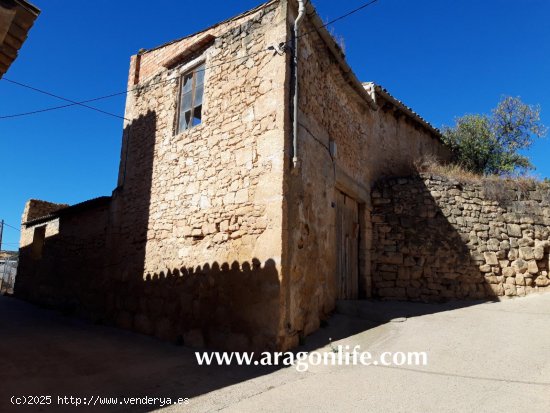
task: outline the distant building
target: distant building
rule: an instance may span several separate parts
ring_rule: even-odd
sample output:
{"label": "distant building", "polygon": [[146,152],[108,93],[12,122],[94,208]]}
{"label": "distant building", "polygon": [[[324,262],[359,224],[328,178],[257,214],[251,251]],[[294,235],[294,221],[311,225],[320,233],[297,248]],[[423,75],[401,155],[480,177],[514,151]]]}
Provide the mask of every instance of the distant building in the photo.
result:
{"label": "distant building", "polygon": [[18,253],[13,251],[0,251],[0,294],[13,293],[13,288],[16,275],[17,271],[18,261]]}
{"label": "distant building", "polygon": [[[298,9],[296,0],[275,0],[193,35],[142,52],[131,58],[126,111],[118,184],[112,195],[69,207],[31,200],[23,213],[19,274],[16,283],[16,295],[32,301],[73,310],[85,316],[190,345],[238,349],[286,349],[297,345],[301,337],[314,331],[335,307],[335,300],[370,296],[372,244],[371,188],[381,177],[408,174],[415,160],[427,154],[446,159],[448,152],[437,130],[382,88],[371,83],[361,84],[346,63],[343,52],[325,28],[310,2],[300,26],[298,65],[295,71],[291,46]],[[294,114],[294,72],[299,76],[297,118]]]}

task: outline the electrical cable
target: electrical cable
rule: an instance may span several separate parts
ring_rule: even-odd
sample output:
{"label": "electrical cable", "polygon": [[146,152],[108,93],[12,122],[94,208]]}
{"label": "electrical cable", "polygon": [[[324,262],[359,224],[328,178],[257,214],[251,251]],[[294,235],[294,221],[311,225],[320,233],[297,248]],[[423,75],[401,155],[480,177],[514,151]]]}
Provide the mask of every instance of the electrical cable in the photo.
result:
{"label": "electrical cable", "polygon": [[[26,116],[65,108],[75,106],[81,106],[107,115],[125,120],[129,120],[127,118],[87,105],[89,103],[130,93],[136,90],[148,88],[156,85],[173,81],[174,79],[172,78],[142,86],[135,87],[122,92],[115,93],[86,100],[78,101],[71,100],[55,94],[23,83],[5,78],[0,79],[35,91],[44,94],[69,102],[69,104],[52,107],[26,112],[0,116],[0,119],[5,119]],[[322,28],[326,27],[344,19],[366,8],[380,0],[372,0],[340,16],[313,30],[300,35],[299,38],[304,37]],[[199,70],[205,71],[225,64],[255,56],[270,49],[266,49],[215,65],[209,66]],[[282,44],[287,46],[290,41]]]}

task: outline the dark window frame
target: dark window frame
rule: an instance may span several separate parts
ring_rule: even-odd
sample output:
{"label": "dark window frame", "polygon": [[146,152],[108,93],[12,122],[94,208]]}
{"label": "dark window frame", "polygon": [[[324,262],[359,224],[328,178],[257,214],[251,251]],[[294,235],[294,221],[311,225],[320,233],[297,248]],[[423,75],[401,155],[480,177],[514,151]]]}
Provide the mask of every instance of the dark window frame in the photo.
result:
{"label": "dark window frame", "polygon": [[[204,87],[205,83],[204,79],[205,65],[205,61],[198,63],[193,67],[187,70],[179,76],[179,83],[176,120],[175,133],[179,134],[201,124],[202,122],[202,114],[204,103]],[[184,103],[184,93],[185,79],[191,75],[191,89],[186,92],[191,94],[191,100],[189,109],[184,112],[182,107]],[[183,126],[181,117],[186,115],[188,112],[190,116]],[[202,86],[202,91],[200,95],[200,103],[196,104],[198,100],[197,89]],[[202,83],[197,83],[198,74],[202,72]],[[199,110],[199,118],[195,118],[196,110]],[[199,123],[195,123],[195,119],[199,119]]]}

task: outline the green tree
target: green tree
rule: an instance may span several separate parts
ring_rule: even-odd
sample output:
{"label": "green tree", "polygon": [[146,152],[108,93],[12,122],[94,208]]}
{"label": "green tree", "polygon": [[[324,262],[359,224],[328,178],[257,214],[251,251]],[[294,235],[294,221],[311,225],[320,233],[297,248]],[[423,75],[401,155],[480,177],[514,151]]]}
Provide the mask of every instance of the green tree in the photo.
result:
{"label": "green tree", "polygon": [[526,156],[520,154],[520,151],[529,148],[537,138],[542,138],[547,134],[547,129],[540,121],[540,107],[524,104],[519,97],[504,97],[490,115],[478,114],[464,116],[457,119],[454,127],[444,127],[443,132],[444,142],[450,147],[454,156],[454,161],[466,169],[476,173],[488,175],[492,174],[505,175],[524,172],[534,167]]}

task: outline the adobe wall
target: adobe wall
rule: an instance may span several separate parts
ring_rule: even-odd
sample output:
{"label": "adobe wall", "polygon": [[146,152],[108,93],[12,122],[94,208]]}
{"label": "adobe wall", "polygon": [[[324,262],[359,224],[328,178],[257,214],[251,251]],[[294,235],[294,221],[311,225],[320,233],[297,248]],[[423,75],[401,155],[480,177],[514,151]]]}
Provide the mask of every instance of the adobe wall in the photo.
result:
{"label": "adobe wall", "polygon": [[[187,274],[190,279],[177,285],[181,297],[190,297],[169,318],[127,302],[141,300],[136,294],[122,304],[117,318],[121,324],[137,326],[142,331],[155,331],[161,322],[164,331],[175,331],[212,347],[227,347],[231,340],[245,341],[250,345],[281,346],[284,340],[283,322],[280,314],[285,297],[280,286],[282,241],[283,165],[287,70],[287,56],[267,51],[268,47],[286,41],[286,2],[276,1],[244,17],[150,52],[132,58],[129,86],[140,88],[127,96],[125,117],[132,120],[125,125],[118,187],[114,194],[109,240],[112,271],[121,283],[157,285],[167,282],[147,284],[147,280],[171,278],[172,274]],[[202,124],[179,134],[175,133],[179,80],[190,64],[167,68],[162,65],[208,33],[218,37],[206,52],[205,86]],[[217,320],[205,323],[191,334],[178,318],[179,310],[192,312],[194,320]],[[258,279],[243,285],[245,279],[253,275]],[[138,70],[139,85],[131,85]],[[250,339],[242,340],[243,328]],[[228,267],[231,271],[211,270]],[[161,287],[154,294],[164,294]],[[230,276],[236,272],[242,276]]]}
{"label": "adobe wall", "polygon": [[377,298],[422,301],[442,301],[456,299],[496,299],[503,296],[521,296],[550,289],[549,269],[550,233],[550,186],[543,184],[533,185],[511,181],[486,180],[476,183],[465,183],[449,178],[423,173],[420,177],[381,180],[373,194],[373,243],[375,250],[373,257],[373,295]]}
{"label": "adobe wall", "polygon": [[[286,220],[288,251],[285,262],[289,270],[292,287],[290,302],[290,318],[294,336],[309,334],[318,328],[321,320],[334,308],[336,296],[336,208],[336,187],[359,201],[361,226],[360,243],[360,290],[363,297],[369,295],[371,239],[370,208],[370,188],[380,177],[406,173],[411,167],[414,160],[426,154],[445,157],[447,153],[437,138],[403,116],[394,116],[391,111],[373,110],[348,83],[333,54],[315,31],[314,25],[308,16],[304,21],[300,32],[309,34],[300,37],[299,72],[299,154],[301,165],[298,172],[288,174],[288,206]],[[336,143],[337,153],[334,158],[330,151],[330,139]],[[288,22],[293,22],[297,13],[293,9]]]}

